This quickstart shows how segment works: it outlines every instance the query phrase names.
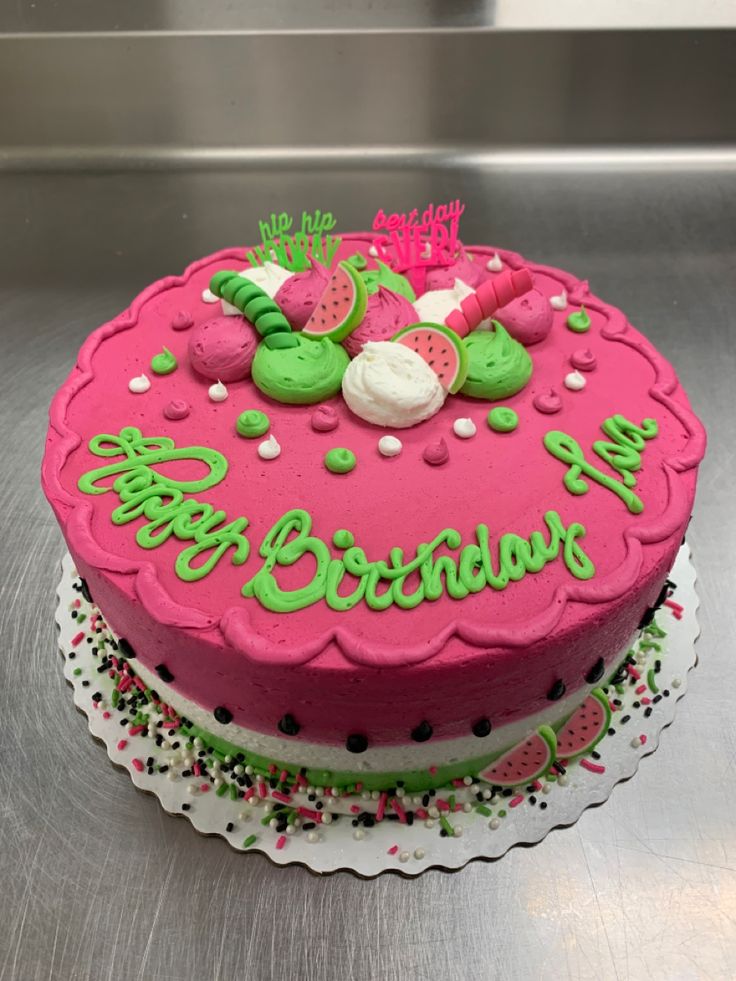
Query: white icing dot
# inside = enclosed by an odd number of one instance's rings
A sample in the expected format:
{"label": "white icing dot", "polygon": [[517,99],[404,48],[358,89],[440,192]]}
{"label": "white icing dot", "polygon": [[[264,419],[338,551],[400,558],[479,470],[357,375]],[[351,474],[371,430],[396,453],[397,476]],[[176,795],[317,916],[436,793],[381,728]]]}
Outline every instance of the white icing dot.
{"label": "white icing dot", "polygon": [[370,256],[374,257],[374,258],[378,256],[378,252],[377,248],[373,245],[371,245],[368,251]]}
{"label": "white icing dot", "polygon": [[209,288],[205,288],[201,294],[203,302],[212,304],[217,303],[219,299]]}
{"label": "white icing dot", "polygon": [[228,391],[225,385],[218,379],[214,384],[209,387],[208,394],[211,401],[216,402],[224,402],[228,397]]}
{"label": "white icing dot", "polygon": [[143,372],[140,376],[133,377],[128,384],[129,392],[136,394],[141,394],[147,392],[151,386],[151,382]]}
{"label": "white icing dot", "polygon": [[453,424],[453,430],[456,436],[465,439],[473,437],[477,433],[477,428],[472,419],[463,417],[455,420]]}
{"label": "white icing dot", "polygon": [[[272,434],[267,439],[261,442],[258,447],[258,454],[261,459],[270,460],[277,458],[281,452],[281,446]],[[317,796],[323,796],[323,792]]]}
{"label": "white icing dot", "polygon": [[550,304],[554,310],[564,310],[567,306],[567,293],[565,288],[563,287],[560,294],[551,296],[549,299]]}
{"label": "white icing dot", "polygon": [[425,856],[425,850],[419,847],[414,850],[414,858],[421,861]]}
{"label": "white icing dot", "polygon": [[501,822],[498,818],[492,818],[488,825],[491,830],[497,830],[500,826]]}
{"label": "white icing dot", "polygon": [[586,379],[581,373],[576,370],[567,374],[564,379],[564,384],[567,389],[574,391],[581,391],[586,385]]}
{"label": "white icing dot", "polygon": [[493,257],[487,261],[486,267],[488,271],[497,272],[501,271],[503,268],[503,263],[498,253],[494,253]]}
{"label": "white icing dot", "polygon": [[378,449],[380,454],[386,457],[393,457],[399,455],[403,448],[402,442],[396,437],[389,435],[380,438],[378,442]]}

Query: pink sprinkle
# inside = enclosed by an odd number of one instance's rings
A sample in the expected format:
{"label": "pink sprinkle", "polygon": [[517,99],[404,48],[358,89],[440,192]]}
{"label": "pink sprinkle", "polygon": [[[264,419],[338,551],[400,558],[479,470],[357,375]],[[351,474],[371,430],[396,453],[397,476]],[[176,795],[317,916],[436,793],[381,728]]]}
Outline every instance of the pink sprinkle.
{"label": "pink sprinkle", "polygon": [[253,797],[255,793],[255,789],[254,787],[250,787],[244,794],[244,800],[249,800]]}
{"label": "pink sprinkle", "polygon": [[296,780],[299,785],[303,787],[309,786],[305,777],[299,772],[296,776]]}
{"label": "pink sprinkle", "polygon": [[110,718],[110,714],[109,711],[104,711],[103,714],[103,719],[108,719]]}
{"label": "pink sprinkle", "polygon": [[416,816],[421,820],[426,820],[428,816],[427,811],[422,808],[417,808],[415,812]]}
{"label": "pink sprinkle", "polygon": [[670,599],[664,600],[664,605],[676,612],[682,613],[684,609],[682,605]]}
{"label": "pink sprinkle", "polygon": [[535,780],[532,785],[533,789],[536,791],[541,791],[542,789],[542,785],[540,781],[539,780]]}
{"label": "pink sprinkle", "polygon": [[277,790],[273,790],[271,793],[272,798],[280,802],[287,804],[291,804],[291,798],[287,795]]}
{"label": "pink sprinkle", "polygon": [[359,806],[355,805],[351,805],[350,807],[350,811],[355,814],[360,813],[361,810]]}
{"label": "pink sprinkle", "polygon": [[134,680],[135,685],[142,691],[145,691],[146,687],[145,683],[143,681],[140,677],[136,676]]}
{"label": "pink sprinkle", "polygon": [[509,801],[509,807],[514,808],[518,806],[522,803],[524,799],[523,795],[518,795],[514,797]]}
{"label": "pink sprinkle", "polygon": [[278,780],[282,783],[286,783],[289,777],[288,770],[287,772],[285,769],[281,771],[281,773]]}
{"label": "pink sprinkle", "polygon": [[125,675],[121,677],[119,684],[118,682],[117,688],[121,693],[125,693],[130,688],[131,684],[131,680],[129,676]]}
{"label": "pink sprinkle", "polygon": [[629,675],[635,679],[639,680],[641,676],[639,672],[631,665],[627,663],[626,665],[626,669]]}
{"label": "pink sprinkle", "polygon": [[641,695],[642,693],[646,691],[646,687],[645,683],[640,685],[635,688],[635,692],[637,695]]}
{"label": "pink sprinkle", "polygon": [[398,845],[393,845],[392,847],[387,850],[387,854],[392,855],[396,854],[399,850]]}
{"label": "pink sprinkle", "polygon": [[142,772],[144,769],[144,765],[141,760],[137,758],[133,758],[131,761],[132,766],[139,772]]}
{"label": "pink sprinkle", "polygon": [[279,850],[283,848],[287,841],[287,837],[285,835],[281,835],[278,839],[275,846]]}
{"label": "pink sprinkle", "polygon": [[266,797],[268,792],[266,784],[262,781],[258,781],[257,785],[259,795],[262,799]]}
{"label": "pink sprinkle", "polygon": [[611,711],[611,712],[615,712],[619,710],[618,706],[616,706],[610,699],[609,702],[609,707]]}
{"label": "pink sprinkle", "polygon": [[449,811],[450,809],[449,804],[445,801],[441,799],[435,799],[435,805],[439,810],[444,811]]}
{"label": "pink sprinkle", "polygon": [[376,813],[376,820],[380,822],[384,819],[385,809],[388,793],[384,792],[380,795]]}
{"label": "pink sprinkle", "polygon": [[127,744],[127,740],[125,739],[120,739],[117,744],[117,749],[120,750],[124,749]]}
{"label": "pink sprinkle", "polygon": [[641,734],[639,738],[642,745],[646,744],[647,740],[647,736],[645,734]]}
{"label": "pink sprinkle", "polygon": [[276,765],[272,763],[268,766],[268,771],[271,775],[275,775],[277,771],[277,769]]}
{"label": "pink sprinkle", "polygon": [[201,775],[201,767],[199,763],[195,763],[192,768],[193,772],[195,776],[200,777]]}
{"label": "pink sprinkle", "polygon": [[108,671],[108,677],[113,678],[115,677],[116,671],[112,669]]}
{"label": "pink sprinkle", "polygon": [[142,732],[147,726],[140,724],[141,725],[131,726],[128,731],[130,736],[135,736]]}
{"label": "pink sprinkle", "polygon": [[458,778],[452,780],[452,785],[458,788],[463,788],[465,785],[463,780]]}
{"label": "pink sprinkle", "polygon": [[74,609],[79,609],[81,605],[81,602],[79,598],[78,598],[73,601],[72,605]]}
{"label": "pink sprinkle", "polygon": [[650,704],[651,703],[651,699],[647,696],[643,697],[642,696],[641,703],[646,706]]}
{"label": "pink sprinkle", "polygon": [[363,787],[363,783],[362,782],[358,782],[355,786],[355,791],[358,792],[362,791]]}
{"label": "pink sprinkle", "polygon": [[80,631],[79,633],[75,635],[71,642],[72,646],[75,647],[79,645],[84,638],[84,633]]}
{"label": "pink sprinkle", "polygon": [[580,765],[587,770],[594,773],[601,774],[605,772],[605,767],[601,765],[592,762],[586,759],[580,760]]}
{"label": "pink sprinkle", "polygon": [[428,770],[429,774],[433,776],[436,775],[437,771],[437,767],[435,766],[430,766]]}
{"label": "pink sprinkle", "polygon": [[162,728],[169,729],[175,729],[179,727],[180,723],[178,720],[167,720],[162,723]]}
{"label": "pink sprinkle", "polygon": [[297,812],[301,815],[307,817],[316,822],[321,823],[322,821],[322,816],[321,812],[320,812],[303,807],[298,807]]}
{"label": "pink sprinkle", "polygon": [[462,811],[463,807],[463,805],[459,803],[456,803],[454,807],[454,812]]}
{"label": "pink sprinkle", "polygon": [[202,783],[199,788],[202,793],[206,793],[209,792],[210,788],[209,784],[206,783]]}
{"label": "pink sprinkle", "polygon": [[392,808],[399,818],[400,823],[405,824],[407,823],[406,813],[402,806],[399,804],[397,799],[392,798],[390,803]]}

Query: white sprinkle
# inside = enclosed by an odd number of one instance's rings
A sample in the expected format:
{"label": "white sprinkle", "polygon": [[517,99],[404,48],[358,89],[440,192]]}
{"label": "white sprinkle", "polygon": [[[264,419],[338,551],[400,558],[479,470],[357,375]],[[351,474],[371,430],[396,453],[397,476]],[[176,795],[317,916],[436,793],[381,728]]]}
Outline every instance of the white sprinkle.
{"label": "white sprinkle", "polygon": [[410,853],[407,851],[404,851],[400,852],[399,857],[400,862],[404,863],[408,861],[410,857]]}
{"label": "white sprinkle", "polygon": [[563,774],[558,776],[557,783],[561,786],[567,786],[569,781],[567,775]]}
{"label": "white sprinkle", "polygon": [[402,787],[397,787],[396,790],[396,797],[399,798],[403,798],[405,795],[405,789]]}
{"label": "white sprinkle", "polygon": [[272,812],[273,808],[273,806],[270,802],[266,802],[264,806],[264,813],[268,814]]}
{"label": "white sprinkle", "polygon": [[465,439],[473,437],[477,433],[477,428],[472,419],[463,417],[455,420],[453,424],[453,430],[456,436]]}
{"label": "white sprinkle", "polygon": [[219,380],[209,387],[208,394],[211,401],[216,402],[224,402],[228,397],[228,391],[225,385]]}
{"label": "white sprinkle", "polygon": [[196,737],[194,740],[194,744],[195,748],[200,749],[204,748],[204,744],[202,739],[200,737]]}
{"label": "white sprinkle", "polygon": [[425,856],[425,850],[419,847],[414,850],[414,858],[418,860],[422,860]]}
{"label": "white sprinkle", "polygon": [[487,261],[486,267],[488,271],[497,272],[501,271],[503,268],[503,264],[501,259],[498,253],[494,253],[493,257]]}
{"label": "white sprinkle", "polygon": [[435,821],[429,818],[427,820],[426,818],[424,823],[426,828],[430,829],[434,828],[435,824]]}
{"label": "white sprinkle", "polygon": [[202,300],[206,303],[217,303],[219,299],[209,288],[205,288],[201,294]]}
{"label": "white sprinkle", "polygon": [[471,786],[473,781],[472,782],[472,777],[466,775],[463,779],[463,784],[466,786]]}
{"label": "white sprinkle", "polygon": [[246,765],[245,769],[245,773],[248,775],[252,775],[254,771],[252,765]]}
{"label": "white sprinkle", "polygon": [[499,819],[494,817],[490,821],[488,826],[492,830],[497,830],[500,826],[501,823]]}
{"label": "white sprinkle", "polygon": [[436,819],[439,818],[439,809],[433,805],[429,807],[427,812],[429,816]]}
{"label": "white sprinkle", "polygon": [[174,770],[169,770],[167,774],[168,781],[172,781],[176,780],[176,774]]}
{"label": "white sprinkle", "polygon": [[581,391],[586,385],[586,381],[583,375],[576,370],[566,375],[564,379],[564,383],[565,387],[572,391]]}
{"label": "white sprinkle", "polygon": [[550,304],[554,310],[564,310],[567,306],[567,293],[565,288],[563,287],[560,294],[551,296],[549,299]]}
{"label": "white sprinkle", "polygon": [[369,248],[368,252],[370,256],[374,257],[374,258],[378,256],[378,252],[377,248],[373,245],[372,244]]}
{"label": "white sprinkle", "polygon": [[416,805],[420,805],[422,801],[422,797],[419,795],[414,795],[411,799],[412,804]]}
{"label": "white sprinkle", "polygon": [[551,784],[547,783],[545,783],[542,788],[542,793],[544,794],[548,794],[551,792],[552,786]]}
{"label": "white sprinkle", "polygon": [[361,794],[361,798],[364,800],[370,800],[371,798],[371,793],[368,791],[363,791]]}
{"label": "white sprinkle", "polygon": [[484,789],[482,792],[482,795],[485,801],[490,800],[492,796],[492,791],[488,789]]}
{"label": "white sprinkle", "polygon": [[641,740],[639,736],[636,736],[632,739],[630,744],[632,748],[639,748],[641,744]]}
{"label": "white sprinkle", "polygon": [[214,780],[214,784],[215,789],[218,789],[223,783],[222,779],[218,777]]}
{"label": "white sprinkle", "polygon": [[461,837],[463,834],[463,826],[459,825],[455,825],[453,831],[454,838],[455,837]]}
{"label": "white sprinkle", "polygon": [[269,826],[270,828],[275,830],[278,826],[279,822],[276,818],[274,818],[269,821]]}
{"label": "white sprinkle", "polygon": [[309,843],[315,843],[319,841],[319,834],[315,831],[310,831],[307,835],[307,839]]}
{"label": "white sprinkle", "polygon": [[331,824],[333,819],[331,814],[327,813],[323,813],[322,819],[322,823],[325,824]]}
{"label": "white sprinkle", "polygon": [[374,800],[378,800],[380,796],[380,795],[379,791],[375,790],[371,792],[371,799]]}
{"label": "white sprinkle", "polygon": [[680,688],[682,683],[680,679],[678,678],[674,678],[671,683],[671,686],[676,689]]}
{"label": "white sprinkle", "polygon": [[380,438],[378,442],[378,449],[380,454],[386,457],[393,457],[399,455],[404,447],[402,443],[398,438],[388,435]]}
{"label": "white sprinkle", "polygon": [[241,776],[245,771],[244,772],[244,767],[240,764],[236,764],[234,768],[234,772],[236,776]]}
{"label": "white sprinkle", "polygon": [[141,394],[147,392],[151,386],[151,382],[143,372],[140,376],[133,377],[128,384],[129,392],[136,394]]}
{"label": "white sprinkle", "polygon": [[286,834],[290,836],[294,834],[296,830],[294,826],[292,825],[288,825],[286,829]]}
{"label": "white sprinkle", "polygon": [[272,433],[268,438],[260,443],[258,447],[258,454],[261,459],[266,460],[272,460],[277,458],[281,452],[281,447]]}
{"label": "white sprinkle", "polygon": [[194,795],[197,791],[197,788],[195,784],[192,783],[188,785],[187,790],[190,795]]}
{"label": "white sprinkle", "polygon": [[491,805],[496,805],[498,804],[500,799],[498,795],[494,794],[491,795],[490,800]]}
{"label": "white sprinkle", "polygon": [[324,797],[324,788],[320,786],[314,788],[314,792],[316,796],[316,797],[320,798]]}
{"label": "white sprinkle", "polygon": [[331,787],[331,792],[333,797],[338,797],[340,796],[340,792],[339,788],[335,787]]}
{"label": "white sprinkle", "polygon": [[[232,762],[232,756],[230,755],[226,755],[224,761],[227,765],[228,764]],[[219,766],[219,762],[218,760],[218,764]]]}
{"label": "white sprinkle", "polygon": [[360,828],[356,828],[353,832],[353,838],[358,841],[365,839],[365,834],[364,830]]}
{"label": "white sprinkle", "polygon": [[464,813],[470,813],[472,809],[472,806],[470,802],[466,802],[462,804],[462,809]]}

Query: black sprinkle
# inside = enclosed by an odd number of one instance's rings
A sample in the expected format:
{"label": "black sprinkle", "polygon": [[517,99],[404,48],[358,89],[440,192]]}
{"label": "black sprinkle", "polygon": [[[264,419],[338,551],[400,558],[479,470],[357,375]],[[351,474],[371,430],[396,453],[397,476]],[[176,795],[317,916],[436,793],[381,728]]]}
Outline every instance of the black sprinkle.
{"label": "black sprinkle", "polygon": [[187,803],[183,803],[182,806],[182,810],[187,811],[189,811],[191,807],[191,805]]}
{"label": "black sprinkle", "polygon": [[306,822],[302,825],[302,829],[306,831],[314,829],[317,825],[313,822]]}
{"label": "black sprinkle", "polygon": [[220,723],[226,725],[232,721],[233,717],[232,713],[226,708],[222,706],[219,706],[215,708],[213,715],[215,719]]}
{"label": "black sprinkle", "polygon": [[629,715],[625,715],[620,719],[621,724],[626,724],[629,720],[630,722],[630,717]]}
{"label": "black sprinkle", "polygon": [[102,693],[98,691],[93,694],[92,698],[93,702],[100,702],[102,699]]}
{"label": "black sprinkle", "polygon": [[644,714],[647,718],[651,716],[653,710],[651,706],[648,706],[645,710]]}
{"label": "black sprinkle", "polygon": [[174,682],[174,677],[173,675],[166,665],[162,663],[156,666],[155,670],[160,679],[167,683]]}
{"label": "black sprinkle", "polygon": [[551,701],[558,701],[565,693],[566,687],[563,681],[559,678],[553,685],[547,694],[547,699]]}
{"label": "black sprinkle", "polygon": [[228,822],[226,826],[226,831],[227,833],[231,833],[234,829],[234,825],[232,822]]}
{"label": "black sprinkle", "polygon": [[91,604],[93,601],[91,593],[88,584],[84,578],[80,578],[79,586],[79,590],[86,601]]}
{"label": "black sprinkle", "polygon": [[352,734],[347,737],[346,744],[347,750],[352,753],[364,753],[368,747],[368,740],[363,734]]}
{"label": "black sprinkle", "polygon": [[547,804],[547,803],[543,801],[539,805],[541,810],[546,809],[548,805]]}
{"label": "black sprinkle", "polygon": [[[120,638],[118,642],[118,648],[127,659],[135,659],[137,655],[130,643],[124,638]],[[113,647],[115,647],[114,642],[113,643]]]}
{"label": "black sprinkle", "polygon": [[653,703],[656,704],[662,699],[662,695],[660,694],[656,694],[652,700]]}
{"label": "black sprinkle", "polygon": [[424,742],[430,739],[433,733],[433,727],[425,720],[424,720],[411,731],[411,740],[418,742]]}
{"label": "black sprinkle", "polygon": [[492,727],[491,721],[485,717],[478,720],[473,724],[472,729],[473,735],[480,738],[486,737],[490,734]]}
{"label": "black sprinkle", "polygon": [[585,676],[586,683],[595,684],[603,675],[605,668],[605,663],[603,658],[599,658]]}
{"label": "black sprinkle", "polygon": [[280,720],[277,727],[279,731],[288,736],[297,736],[300,730],[300,726],[291,714],[286,713]]}

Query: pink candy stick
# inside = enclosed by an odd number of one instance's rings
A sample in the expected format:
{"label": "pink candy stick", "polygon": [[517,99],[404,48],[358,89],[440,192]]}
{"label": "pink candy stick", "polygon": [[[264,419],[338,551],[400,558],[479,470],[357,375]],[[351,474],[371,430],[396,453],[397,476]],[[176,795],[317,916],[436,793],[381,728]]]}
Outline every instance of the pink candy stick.
{"label": "pink candy stick", "polygon": [[478,326],[484,319],[488,319],[498,309],[506,305],[512,300],[523,295],[531,289],[533,284],[531,275],[527,269],[506,272],[481,284],[476,291],[461,302],[460,309],[453,310],[445,319],[445,324],[463,337]]}

